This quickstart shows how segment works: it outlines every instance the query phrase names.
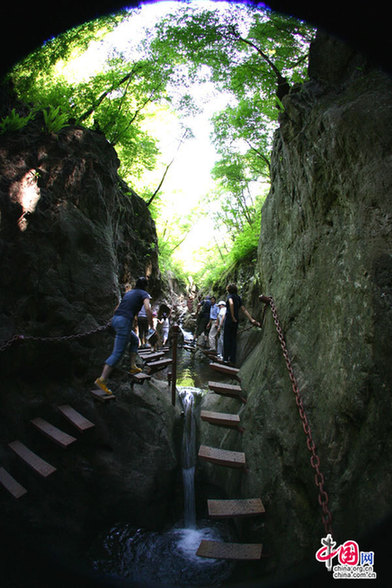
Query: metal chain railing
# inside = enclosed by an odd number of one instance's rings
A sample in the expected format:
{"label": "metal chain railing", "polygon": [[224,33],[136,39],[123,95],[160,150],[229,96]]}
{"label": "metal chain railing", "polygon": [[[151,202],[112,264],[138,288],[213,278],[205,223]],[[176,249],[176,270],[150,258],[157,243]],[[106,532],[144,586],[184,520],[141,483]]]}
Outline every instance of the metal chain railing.
{"label": "metal chain railing", "polygon": [[41,342],[58,342],[82,338],[102,331],[107,329],[111,325],[111,320],[104,325],[91,330],[86,332],[63,336],[47,337],[43,337],[18,334],[20,335],[15,335],[6,341],[0,344],[0,352],[4,351],[8,348],[17,343],[24,342],[32,341]]}
{"label": "metal chain railing", "polygon": [[298,384],[296,379],[288,352],[282,328],[279,321],[275,304],[272,297],[261,295],[259,298],[265,305],[270,307],[285,361],[289,374],[290,380],[292,384],[292,389],[295,395],[296,402],[306,438],[307,446],[311,454],[310,462],[312,467],[315,471],[315,483],[319,491],[318,501],[322,509],[322,520],[326,534],[330,533],[332,537],[332,516],[328,506],[329,499],[327,493],[324,488],[325,479],[323,474],[320,470],[320,461],[312,435],[311,430],[303,404]]}

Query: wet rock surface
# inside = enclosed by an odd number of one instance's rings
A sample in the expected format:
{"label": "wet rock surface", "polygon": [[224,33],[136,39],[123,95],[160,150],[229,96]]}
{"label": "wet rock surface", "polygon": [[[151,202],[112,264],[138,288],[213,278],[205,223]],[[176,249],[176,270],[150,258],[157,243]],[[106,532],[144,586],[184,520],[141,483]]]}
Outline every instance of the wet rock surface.
{"label": "wet rock surface", "polygon": [[[391,214],[391,150],[392,124],[391,79],[345,48],[321,36],[314,49],[310,68],[311,80],[285,98],[280,128],[276,134],[272,163],[272,188],[263,208],[258,267],[262,280],[262,292],[274,298],[325,478],[336,539],[343,542],[350,537],[360,542],[391,514],[388,498],[391,492],[390,458],[392,437],[390,424],[392,376],[389,359],[392,330],[391,252],[392,248]],[[248,475],[243,477],[241,493],[245,496],[262,496],[269,521],[263,531],[264,541],[274,555],[265,565],[288,578],[290,571],[312,567],[311,560],[325,533],[306,439],[270,310],[267,311],[265,324],[257,346],[245,358],[240,374],[248,399],[241,418],[245,429],[242,446],[251,465]]]}
{"label": "wet rock surface", "polygon": [[[121,181],[117,173],[119,163],[116,153],[103,135],[80,127],[66,127],[56,135],[44,133],[36,120],[22,131],[2,135],[0,145],[0,207],[0,252],[1,258],[0,281],[0,340],[5,341],[16,334],[40,337],[61,337],[87,333],[107,324],[127,284],[132,285],[138,276],[151,272],[151,291],[155,294],[160,288],[155,227],[144,201]],[[94,360],[91,340],[82,338],[68,345],[63,341],[61,349],[35,345],[24,350],[29,356],[25,363],[22,356],[8,356],[3,369],[14,370],[40,363],[40,368],[54,372],[64,369],[64,354],[69,358],[68,368],[77,373]]]}

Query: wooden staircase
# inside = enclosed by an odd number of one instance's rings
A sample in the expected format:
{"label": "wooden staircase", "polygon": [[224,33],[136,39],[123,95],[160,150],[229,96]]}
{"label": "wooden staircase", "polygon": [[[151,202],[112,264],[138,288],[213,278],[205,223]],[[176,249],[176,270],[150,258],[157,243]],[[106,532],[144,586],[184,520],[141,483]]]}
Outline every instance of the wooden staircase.
{"label": "wooden staircase", "polygon": [[235,385],[226,383],[209,381],[208,386],[211,390],[218,394],[231,397],[236,398],[240,400],[244,403],[246,403],[246,399],[243,395],[242,390],[240,385]]}
{"label": "wooden staircase", "polygon": [[139,350],[138,353],[147,369],[149,374],[165,368],[172,364],[172,358],[164,358],[165,353],[170,349],[164,348],[157,352],[152,352],[149,350]]}
{"label": "wooden staircase", "polygon": [[57,407],[62,414],[63,414],[65,418],[81,432],[83,432],[96,426],[90,421],[83,416],[69,405],[61,405]]}
{"label": "wooden staircase", "polygon": [[[18,439],[9,443],[8,446],[19,459],[42,477],[46,478],[55,473],[57,468],[38,455]],[[72,436],[40,417],[36,417],[29,422],[43,435],[57,445],[65,449],[77,441],[77,438]],[[59,411],[67,421],[81,433],[93,428],[95,425],[74,409],[69,405],[65,404],[57,407]],[[4,487],[14,498],[18,499],[25,495],[27,491],[4,467],[0,467],[0,485]]]}
{"label": "wooden staircase", "polygon": [[265,510],[260,498],[254,498],[250,499],[207,499],[209,517],[218,519],[236,517],[243,517],[254,516],[264,514]]}
{"label": "wooden staircase", "polygon": [[[244,560],[260,560],[262,553],[262,544],[232,543],[218,541],[202,540],[196,553],[200,557],[219,559]],[[263,514],[265,510],[260,498],[249,498],[245,499],[212,500],[208,499],[208,511],[211,518],[219,519],[251,517]],[[198,454],[199,458],[217,465],[247,470],[246,453],[201,445]],[[244,430],[240,427],[240,417],[236,414],[215,412],[202,410],[200,415],[201,419],[213,425],[235,428],[241,432]],[[245,403],[246,401],[241,386],[219,382],[208,382],[208,386],[215,393],[239,399]],[[239,369],[219,363],[210,363],[211,368],[235,378],[239,381]]]}
{"label": "wooden staircase", "polygon": [[246,469],[246,461],[245,454],[241,452],[231,451],[218,448],[214,448],[202,445],[201,445],[199,449],[198,457],[200,458],[218,465],[226,466],[234,468],[242,468]]}
{"label": "wooden staircase", "polygon": [[35,471],[43,477],[47,477],[56,471],[56,468],[47,462],[36,454],[20,441],[17,440],[9,443],[9,447],[29,466]]}
{"label": "wooden staircase", "polygon": [[258,560],[261,558],[262,550],[262,544],[254,544],[232,543],[208,540],[202,540],[196,553],[198,556],[207,558],[220,559],[243,560]]}
{"label": "wooden staircase", "polygon": [[20,484],[2,467],[0,467],[0,484],[2,484],[14,498],[19,498],[28,492],[21,484]]}
{"label": "wooden staircase", "polygon": [[76,438],[64,432],[40,417],[38,417],[30,421],[36,429],[37,429],[60,446],[65,448],[76,441]]}
{"label": "wooden staircase", "polygon": [[234,378],[239,380],[239,369],[225,364],[214,362],[212,362],[208,365],[214,370],[227,375],[231,375]]}
{"label": "wooden staircase", "polygon": [[204,410],[201,410],[200,417],[201,415],[201,419],[212,424],[225,427],[234,428],[243,433],[243,429],[240,425],[240,419],[239,415],[230,413],[223,413]]}
{"label": "wooden staircase", "polygon": [[168,358],[164,359],[163,359],[151,362],[146,362],[146,366],[152,371],[156,371],[160,369],[163,369],[168,366],[172,364],[172,359]]}

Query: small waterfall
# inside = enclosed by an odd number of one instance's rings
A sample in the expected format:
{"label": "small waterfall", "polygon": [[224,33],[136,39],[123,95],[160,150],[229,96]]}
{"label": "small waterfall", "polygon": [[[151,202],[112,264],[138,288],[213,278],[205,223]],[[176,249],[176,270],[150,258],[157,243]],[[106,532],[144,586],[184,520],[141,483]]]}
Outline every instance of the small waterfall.
{"label": "small waterfall", "polygon": [[196,517],[194,480],[196,460],[196,435],[197,429],[196,425],[195,404],[195,397],[201,394],[200,389],[185,387],[179,390],[179,395],[184,411],[184,424],[182,444],[182,467],[184,495],[184,527],[192,529],[196,528]]}
{"label": "small waterfall", "polygon": [[231,541],[231,536],[221,523],[199,520],[196,524],[195,491],[194,479],[197,456],[197,433],[198,405],[203,393],[201,389],[190,386],[177,386],[178,394],[184,410],[184,426],[182,444],[182,455],[184,502],[184,525],[182,520],[166,531],[148,531],[142,528],[137,528],[127,523],[118,523],[100,537],[92,547],[89,557],[93,568],[105,577],[125,578],[131,582],[136,582],[140,585],[157,586],[187,586],[192,587],[223,586],[226,579],[230,577],[234,568],[234,562],[227,560],[204,558],[197,556],[197,550],[202,540]]}

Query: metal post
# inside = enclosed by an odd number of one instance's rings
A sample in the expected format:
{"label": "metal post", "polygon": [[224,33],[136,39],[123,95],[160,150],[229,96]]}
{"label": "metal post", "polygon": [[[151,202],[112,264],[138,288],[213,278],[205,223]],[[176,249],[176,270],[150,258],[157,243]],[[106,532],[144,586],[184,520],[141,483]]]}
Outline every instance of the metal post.
{"label": "metal post", "polygon": [[172,377],[171,381],[172,389],[172,405],[175,406],[176,398],[176,386],[177,372],[176,374],[177,368],[177,346],[178,334],[180,330],[179,326],[175,323],[172,327]]}

